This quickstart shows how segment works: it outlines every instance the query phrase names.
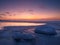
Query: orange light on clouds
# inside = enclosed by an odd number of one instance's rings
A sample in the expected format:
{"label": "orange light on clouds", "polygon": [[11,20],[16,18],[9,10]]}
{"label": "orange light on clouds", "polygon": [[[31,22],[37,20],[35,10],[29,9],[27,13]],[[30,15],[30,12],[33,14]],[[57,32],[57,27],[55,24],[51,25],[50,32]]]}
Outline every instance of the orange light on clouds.
{"label": "orange light on clouds", "polygon": [[[9,15],[3,16],[3,18],[0,18],[0,20],[50,20],[51,19],[52,20],[52,19],[60,19],[60,17],[59,14],[57,15],[57,13],[43,12],[42,13],[38,13],[37,12],[33,14],[27,12],[24,12],[25,13],[19,14],[19,13],[16,13],[16,15],[11,15],[10,17]],[[57,16],[56,15],[57,15]]]}
{"label": "orange light on clouds", "polygon": [[32,20],[40,19],[40,17],[39,16],[31,15],[24,15],[20,16],[7,16],[1,19],[8,20],[22,20],[20,19]]}

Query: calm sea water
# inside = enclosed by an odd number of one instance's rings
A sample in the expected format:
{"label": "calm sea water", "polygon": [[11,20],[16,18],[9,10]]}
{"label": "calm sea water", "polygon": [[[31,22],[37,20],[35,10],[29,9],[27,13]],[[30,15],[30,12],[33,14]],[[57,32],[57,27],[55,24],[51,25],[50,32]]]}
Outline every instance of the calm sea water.
{"label": "calm sea water", "polygon": [[41,25],[45,25],[47,23],[34,23],[22,22],[0,22],[0,29],[3,29],[3,27],[8,26],[36,26]]}

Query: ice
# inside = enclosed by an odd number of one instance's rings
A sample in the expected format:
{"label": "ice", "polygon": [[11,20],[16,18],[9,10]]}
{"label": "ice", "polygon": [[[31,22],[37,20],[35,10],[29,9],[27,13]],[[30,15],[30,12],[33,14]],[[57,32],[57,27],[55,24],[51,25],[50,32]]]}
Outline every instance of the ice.
{"label": "ice", "polygon": [[35,33],[43,34],[50,35],[55,35],[56,33],[56,32],[55,28],[52,27],[48,25],[45,25],[41,26],[37,26],[35,30]]}
{"label": "ice", "polygon": [[23,34],[23,39],[35,39],[33,38],[36,37],[31,34]]}
{"label": "ice", "polygon": [[13,32],[12,35],[13,38],[22,38],[23,34],[19,32]]}
{"label": "ice", "polygon": [[[50,25],[37,26],[34,31],[35,33],[27,33],[25,32],[24,34],[23,30],[20,29],[20,27],[18,27],[16,28],[16,27],[12,27],[12,28],[11,27],[5,28],[5,30],[0,30],[0,45],[60,45],[60,33],[56,32],[55,28]],[[16,30],[18,30],[17,32]],[[22,31],[21,33],[20,31]],[[23,27],[24,28],[24,27]],[[11,28],[11,29],[10,29]],[[14,29],[15,28],[15,29]],[[18,28],[18,29],[17,29]],[[8,29],[9,29],[9,30]],[[20,31],[19,31],[20,30]],[[27,30],[26,31],[27,31]]]}

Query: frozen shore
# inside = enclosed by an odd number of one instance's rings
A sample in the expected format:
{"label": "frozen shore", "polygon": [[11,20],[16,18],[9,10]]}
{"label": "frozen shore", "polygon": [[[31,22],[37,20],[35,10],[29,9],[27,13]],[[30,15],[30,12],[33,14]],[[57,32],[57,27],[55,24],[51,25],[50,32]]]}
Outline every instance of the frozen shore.
{"label": "frozen shore", "polygon": [[[25,28],[26,29],[25,27],[21,27],[17,26],[19,27],[15,26],[11,27],[12,26],[8,27],[5,27],[4,30],[0,30],[0,45],[60,45],[60,33],[57,32],[59,31],[56,31],[53,27],[46,25],[42,26],[39,26],[35,27],[35,29],[31,31],[30,32],[26,32]],[[29,28],[31,28],[30,26]],[[24,30],[22,30],[23,28]],[[23,31],[25,30],[25,32]],[[33,31],[33,33],[31,32]],[[27,31],[28,31],[28,30],[27,29]]]}

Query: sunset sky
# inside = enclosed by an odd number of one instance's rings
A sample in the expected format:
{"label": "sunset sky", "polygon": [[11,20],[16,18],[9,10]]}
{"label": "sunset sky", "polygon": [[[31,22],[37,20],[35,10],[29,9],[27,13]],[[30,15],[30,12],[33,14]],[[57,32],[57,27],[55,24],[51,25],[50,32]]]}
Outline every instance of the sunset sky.
{"label": "sunset sky", "polygon": [[60,4],[59,0],[0,0],[0,20],[60,20],[60,14],[59,16],[60,12]]}

